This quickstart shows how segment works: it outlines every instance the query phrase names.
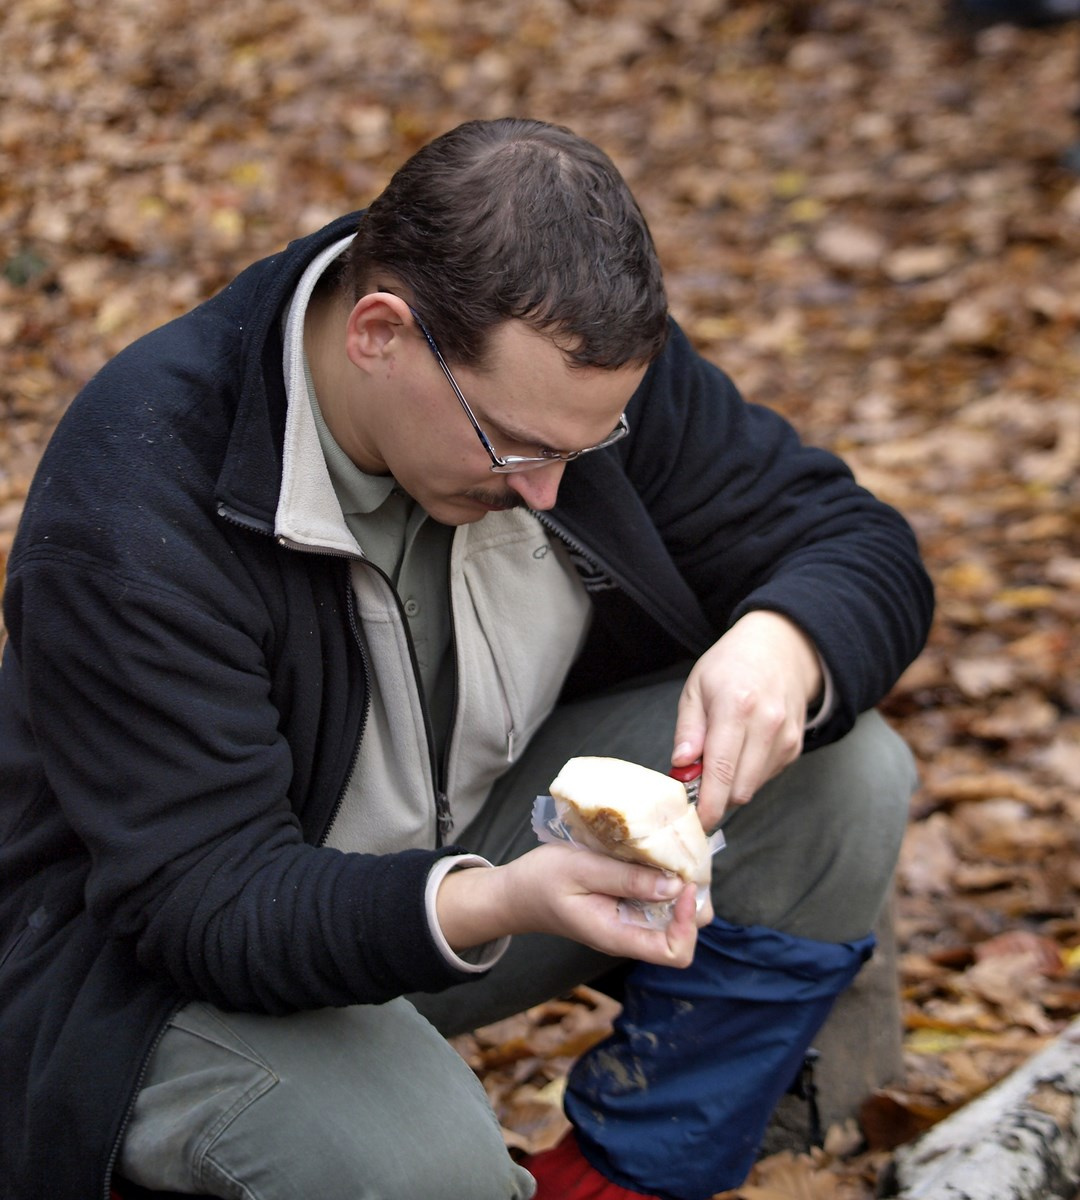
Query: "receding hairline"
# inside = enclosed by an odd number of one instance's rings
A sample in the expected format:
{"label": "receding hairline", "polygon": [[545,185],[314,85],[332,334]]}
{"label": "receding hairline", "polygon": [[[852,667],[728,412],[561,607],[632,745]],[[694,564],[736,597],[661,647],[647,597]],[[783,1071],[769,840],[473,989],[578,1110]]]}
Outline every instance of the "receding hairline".
{"label": "receding hairline", "polygon": [[[648,365],[664,347],[666,305],[661,271],[645,218],[624,177],[604,150],[565,127],[521,118],[465,122],[428,143],[398,169],[362,219],[346,271],[353,297],[382,286],[407,299],[428,324],[448,361],[480,366],[485,332],[498,320],[519,320],[554,343],[572,366]],[[424,243],[440,247],[429,255]]]}

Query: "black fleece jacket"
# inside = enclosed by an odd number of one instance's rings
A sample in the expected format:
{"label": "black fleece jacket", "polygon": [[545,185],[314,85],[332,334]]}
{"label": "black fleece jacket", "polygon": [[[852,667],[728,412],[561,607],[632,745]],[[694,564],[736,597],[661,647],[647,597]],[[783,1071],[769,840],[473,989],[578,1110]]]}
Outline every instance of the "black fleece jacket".
{"label": "black fleece jacket", "polygon": [[[23,1200],[81,1200],[103,1194],[141,1069],[170,1011],[193,997],[227,1008],[275,1013],[388,998],[465,982],[433,945],[424,912],[424,880],[441,847],[383,855],[346,854],[321,846],[362,739],[367,700],[365,662],[345,560],[283,548],[273,537],[286,411],[279,315],[312,255],[355,228],[355,213],[248,269],[210,302],[131,345],[97,375],[72,404],[43,456],[10,559],[3,607],[9,635],[0,680],[0,1193]],[[859,712],[876,704],[924,643],[933,602],[911,531],[900,516],[859,488],[838,458],[805,446],[776,414],[744,403],[724,374],[697,356],[678,329],[629,404],[630,437],[569,467],[547,524],[577,551],[597,608],[591,639],[566,686],[575,694],[701,651],[748,608],[772,608],[797,621],[817,645],[836,683],[837,706],[810,746],[842,736]]]}

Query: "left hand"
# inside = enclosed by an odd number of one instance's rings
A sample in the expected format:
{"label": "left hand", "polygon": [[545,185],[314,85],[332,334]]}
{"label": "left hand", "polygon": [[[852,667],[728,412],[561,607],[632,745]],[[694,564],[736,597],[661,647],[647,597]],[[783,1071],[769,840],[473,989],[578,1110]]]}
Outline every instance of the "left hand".
{"label": "left hand", "polygon": [[742,617],[697,661],[688,678],[679,701],[672,765],[685,766],[700,758],[703,765],[698,803],[699,814],[706,831],[717,827],[728,804],[746,804],[760,787],[801,753],[807,708],[821,690],[822,676],[818,655],[810,639],[788,618],[768,610],[755,610]]}
{"label": "left hand", "polygon": [[[500,867],[471,867],[448,873],[441,882],[436,897],[436,915],[443,934],[452,949],[459,950],[521,932],[550,933],[573,939],[606,954],[684,968],[692,962],[698,929],[713,918],[710,901],[696,909],[696,887],[656,869],[565,844],[542,845]],[[667,928],[648,928],[622,920],[618,907],[621,897],[653,902],[675,900],[673,919]]]}

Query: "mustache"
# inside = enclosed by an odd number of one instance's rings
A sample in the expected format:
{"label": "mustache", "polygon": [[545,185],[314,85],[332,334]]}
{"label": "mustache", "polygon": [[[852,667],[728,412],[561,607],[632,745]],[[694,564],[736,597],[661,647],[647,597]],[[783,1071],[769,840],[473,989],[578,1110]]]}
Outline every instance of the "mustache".
{"label": "mustache", "polygon": [[481,488],[469,489],[465,494],[468,498],[490,507],[507,510],[524,507],[526,503],[519,494],[511,490],[500,490]]}

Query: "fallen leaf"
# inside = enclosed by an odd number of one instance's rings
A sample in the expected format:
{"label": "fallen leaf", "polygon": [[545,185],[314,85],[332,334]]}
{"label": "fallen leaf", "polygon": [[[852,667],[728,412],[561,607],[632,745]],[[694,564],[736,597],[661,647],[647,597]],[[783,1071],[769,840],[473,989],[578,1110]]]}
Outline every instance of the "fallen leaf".
{"label": "fallen leaf", "polygon": [[953,660],[950,667],[952,677],[965,696],[974,699],[983,699],[995,693],[1008,691],[1017,680],[1018,670],[1016,663],[1007,657],[1001,656],[966,659],[958,658]]}
{"label": "fallen leaf", "polygon": [[883,265],[884,272],[891,279],[899,283],[911,282],[915,280],[932,278],[945,273],[953,266],[956,260],[956,254],[949,245],[938,245],[902,247],[886,255]]}
{"label": "fallen leaf", "polygon": [[958,860],[952,844],[948,819],[942,814],[933,814],[927,820],[909,827],[901,851],[898,874],[906,890],[914,895],[945,894],[950,890],[952,875]]}
{"label": "fallen leaf", "polygon": [[858,270],[872,268],[878,264],[885,251],[885,242],[882,236],[871,228],[852,224],[838,224],[821,229],[814,241],[814,248],[824,261],[833,267]]}
{"label": "fallen leaf", "polygon": [[979,962],[999,957],[1019,957],[1024,959],[1035,972],[1047,976],[1059,976],[1064,968],[1062,950],[1055,940],[1028,930],[1011,930],[986,940],[974,948],[975,958]]}

